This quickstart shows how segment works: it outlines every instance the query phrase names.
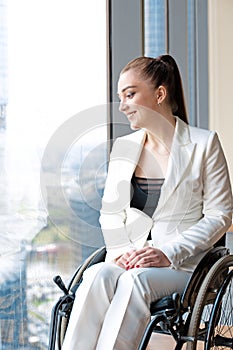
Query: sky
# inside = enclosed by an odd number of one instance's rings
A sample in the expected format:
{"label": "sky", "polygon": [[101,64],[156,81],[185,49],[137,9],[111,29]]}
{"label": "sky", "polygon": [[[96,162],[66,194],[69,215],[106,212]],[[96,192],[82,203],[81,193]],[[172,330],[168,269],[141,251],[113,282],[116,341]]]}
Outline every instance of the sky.
{"label": "sky", "polygon": [[87,108],[106,103],[106,23],[105,0],[90,0],[86,1],[80,0],[8,0],[8,52],[9,64],[8,68],[9,80],[8,128],[10,137],[17,142],[30,144],[43,142],[43,139],[47,140],[63,122],[77,113]]}

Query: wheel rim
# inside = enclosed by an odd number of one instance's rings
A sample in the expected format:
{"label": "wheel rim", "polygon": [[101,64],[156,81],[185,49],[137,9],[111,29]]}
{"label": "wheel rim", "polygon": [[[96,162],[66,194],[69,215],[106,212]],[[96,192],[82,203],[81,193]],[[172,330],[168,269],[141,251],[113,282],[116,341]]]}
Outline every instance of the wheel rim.
{"label": "wheel rim", "polygon": [[206,345],[206,349],[208,350],[233,349],[233,272],[232,267],[224,283],[218,293],[214,307],[211,315],[209,324],[210,324],[208,331]]}

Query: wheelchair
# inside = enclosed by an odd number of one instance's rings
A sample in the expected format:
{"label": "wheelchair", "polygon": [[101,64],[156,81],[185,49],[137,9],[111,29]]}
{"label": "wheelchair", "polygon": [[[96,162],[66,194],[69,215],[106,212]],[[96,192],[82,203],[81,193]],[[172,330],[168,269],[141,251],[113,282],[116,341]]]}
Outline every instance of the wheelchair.
{"label": "wheelchair", "polygon": [[[182,295],[175,293],[169,296],[164,297],[157,301],[151,304],[151,320],[146,329],[138,349],[136,350],[145,350],[153,332],[157,333],[171,335],[174,339],[176,344],[174,350],[181,350],[184,344],[187,350],[233,349],[233,255],[230,255],[229,250],[222,246],[216,246],[209,251],[199,263],[190,278]],[[57,349],[61,350],[70,315],[75,297],[75,293],[77,289],[82,281],[83,272],[88,268],[94,264],[104,261],[106,253],[105,246],[96,251],[77,269],[66,288],[60,276],[55,276],[54,281],[64,293],[63,295],[54,306],[51,315],[51,321],[49,341],[49,350],[54,350],[57,343]]]}

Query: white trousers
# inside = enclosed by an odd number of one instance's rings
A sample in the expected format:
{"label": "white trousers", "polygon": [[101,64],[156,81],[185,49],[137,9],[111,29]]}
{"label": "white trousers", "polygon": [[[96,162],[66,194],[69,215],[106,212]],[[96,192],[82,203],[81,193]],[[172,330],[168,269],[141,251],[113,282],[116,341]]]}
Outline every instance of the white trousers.
{"label": "white trousers", "polygon": [[150,320],[150,303],[166,295],[169,295],[176,291],[182,293],[190,276],[190,273],[169,268],[135,268],[127,271],[119,267],[113,263],[98,263],[85,271],[83,281],[77,291],[63,345],[61,350],[136,350],[144,333],[146,327]]}

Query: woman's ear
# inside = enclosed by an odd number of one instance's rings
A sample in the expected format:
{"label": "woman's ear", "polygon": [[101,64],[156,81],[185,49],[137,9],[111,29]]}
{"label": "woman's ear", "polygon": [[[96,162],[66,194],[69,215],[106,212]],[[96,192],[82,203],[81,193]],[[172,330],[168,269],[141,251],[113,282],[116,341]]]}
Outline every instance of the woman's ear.
{"label": "woman's ear", "polygon": [[165,100],[167,93],[167,92],[166,88],[162,85],[158,87],[156,91],[157,104],[159,105]]}

